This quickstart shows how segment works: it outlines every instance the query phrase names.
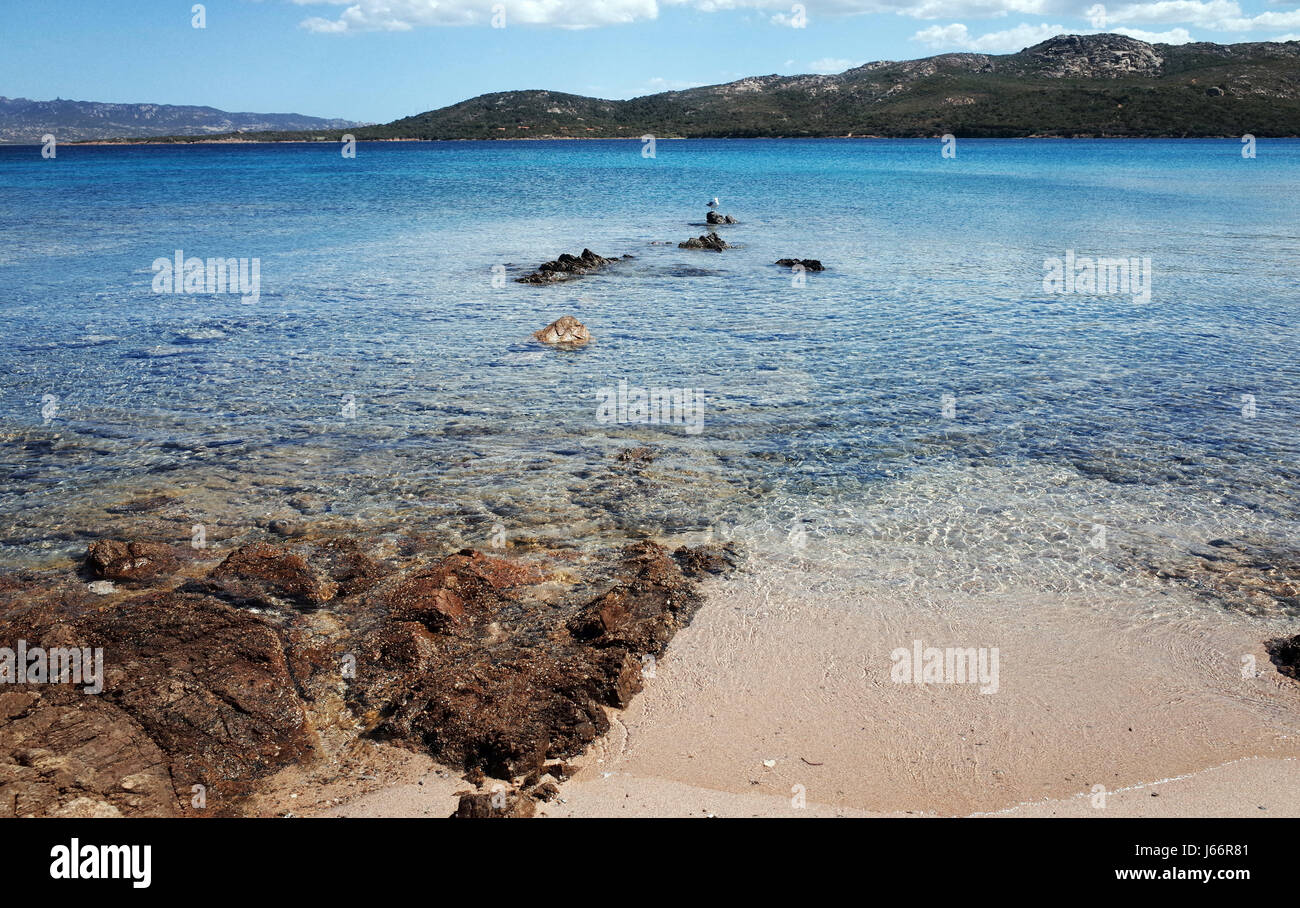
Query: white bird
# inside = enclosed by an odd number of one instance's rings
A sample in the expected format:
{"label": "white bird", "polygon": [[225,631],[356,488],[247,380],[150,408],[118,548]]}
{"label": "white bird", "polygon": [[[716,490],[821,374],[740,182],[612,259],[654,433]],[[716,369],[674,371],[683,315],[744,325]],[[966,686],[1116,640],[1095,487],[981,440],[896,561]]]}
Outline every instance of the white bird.
{"label": "white bird", "polygon": [[712,208],[716,208],[720,205],[719,200],[716,196],[708,203],[707,207]]}

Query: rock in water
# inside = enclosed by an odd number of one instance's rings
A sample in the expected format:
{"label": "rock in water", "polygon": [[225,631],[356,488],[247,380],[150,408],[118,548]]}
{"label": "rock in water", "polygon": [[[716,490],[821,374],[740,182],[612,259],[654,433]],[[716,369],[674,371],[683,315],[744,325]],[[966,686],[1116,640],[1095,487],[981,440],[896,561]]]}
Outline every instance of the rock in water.
{"label": "rock in water", "polygon": [[693,238],[679,244],[679,248],[694,249],[706,249],[717,252],[720,252],[727,248],[732,247],[713,231],[708,234]]}
{"label": "rock in water", "polygon": [[819,272],[825,270],[823,265],[819,260],[811,259],[783,258],[774,263],[778,265],[792,268],[797,265],[801,266],[805,271],[814,271]]}
{"label": "rock in water", "polygon": [[547,345],[559,347],[575,347],[585,345],[590,339],[590,331],[573,316],[563,316],[544,328],[534,333],[534,338]]}
{"label": "rock in water", "polygon": [[536,272],[517,279],[517,282],[528,283],[549,283],[566,280],[572,277],[591,273],[616,261],[615,259],[605,258],[585,248],[580,255],[561,254],[556,260],[546,262],[539,266]]}
{"label": "rock in water", "polygon": [[738,224],[737,219],[730,215],[724,215],[712,210],[706,213],[706,221],[709,225],[730,224]]}

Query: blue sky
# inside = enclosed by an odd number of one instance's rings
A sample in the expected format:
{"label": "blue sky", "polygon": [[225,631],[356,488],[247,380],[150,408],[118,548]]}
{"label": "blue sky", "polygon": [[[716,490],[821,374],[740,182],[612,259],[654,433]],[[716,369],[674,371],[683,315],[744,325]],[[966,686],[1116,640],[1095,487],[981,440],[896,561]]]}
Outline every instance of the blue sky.
{"label": "blue sky", "polygon": [[289,112],[382,122],[492,91],[539,87],[616,99],[767,73],[836,72],[870,60],[912,58],[948,51],[1010,52],[1054,34],[1116,31],[1166,43],[1300,40],[1300,0],[1158,0],[1122,3],[1093,0],[720,0],[212,0],[203,4],[205,28],[193,28],[193,0],[5,0],[0,7],[0,96],[207,105],[234,111]]}

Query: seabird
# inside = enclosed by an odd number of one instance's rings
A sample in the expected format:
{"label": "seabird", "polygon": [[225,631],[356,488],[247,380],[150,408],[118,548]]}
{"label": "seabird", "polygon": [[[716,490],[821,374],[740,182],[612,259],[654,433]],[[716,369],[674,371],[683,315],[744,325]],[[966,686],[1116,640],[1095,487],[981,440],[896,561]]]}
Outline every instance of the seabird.
{"label": "seabird", "polygon": [[719,200],[716,196],[709,202],[707,207],[712,208],[716,208],[720,205]]}

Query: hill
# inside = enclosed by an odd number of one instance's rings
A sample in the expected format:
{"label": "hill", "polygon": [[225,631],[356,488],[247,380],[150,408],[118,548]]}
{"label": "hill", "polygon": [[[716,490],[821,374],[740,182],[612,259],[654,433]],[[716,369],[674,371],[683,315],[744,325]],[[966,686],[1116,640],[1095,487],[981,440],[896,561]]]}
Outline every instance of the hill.
{"label": "hill", "polygon": [[40,101],[0,97],[0,144],[38,144],[44,134],[52,134],[62,141],[82,141],[124,137],[209,136],[254,131],[297,131],[319,129],[343,129],[358,125],[352,121],[319,118],[293,114],[232,113],[210,107],[151,104],[122,104],[66,100]]}
{"label": "hill", "polygon": [[[1119,34],[1058,36],[1010,55],[952,53],[910,61],[869,63],[836,75],[756,76],[729,83],[615,101],[542,90],[493,93],[385,124],[346,130],[360,140],[410,140],[510,138],[713,137],[935,136],[950,133],[964,137],[1075,136],[1151,137],[1300,135],[1300,42],[1178,45],[1150,44]],[[273,132],[247,137],[274,140],[339,139],[340,130],[327,133]]]}

